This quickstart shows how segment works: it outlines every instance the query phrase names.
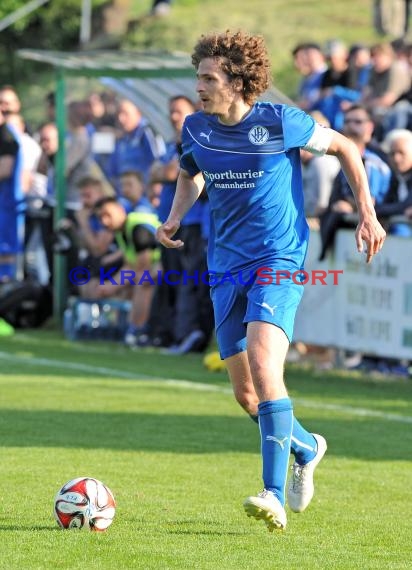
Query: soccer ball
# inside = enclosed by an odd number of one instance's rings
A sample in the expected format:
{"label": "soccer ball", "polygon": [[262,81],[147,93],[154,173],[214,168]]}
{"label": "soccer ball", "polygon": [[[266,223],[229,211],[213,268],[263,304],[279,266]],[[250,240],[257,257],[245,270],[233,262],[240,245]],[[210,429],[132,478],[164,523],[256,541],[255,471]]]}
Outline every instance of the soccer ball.
{"label": "soccer ball", "polygon": [[110,525],[114,517],[116,505],[114,497],[110,489],[99,480],[89,477],[80,477],[72,480],[68,482],[60,489],[55,498],[54,503],[54,515],[60,527],[66,529],[87,529],[93,531],[105,531]]}

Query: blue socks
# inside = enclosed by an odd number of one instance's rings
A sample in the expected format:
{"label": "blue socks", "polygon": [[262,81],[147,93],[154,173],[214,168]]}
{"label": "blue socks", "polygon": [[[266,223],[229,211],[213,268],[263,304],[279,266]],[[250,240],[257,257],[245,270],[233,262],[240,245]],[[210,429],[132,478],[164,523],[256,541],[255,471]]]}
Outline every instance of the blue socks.
{"label": "blue socks", "polygon": [[264,488],[274,493],[283,506],[285,503],[285,489],[291,444],[291,439],[293,423],[293,413],[291,400],[287,397],[279,400],[273,400],[260,403],[258,407],[259,423],[261,438],[261,449],[263,465],[263,478]]}
{"label": "blue socks", "polygon": [[[295,457],[295,461],[300,465],[304,465],[312,460],[316,456],[317,446],[317,442],[311,433],[304,429],[294,415],[293,420],[293,427],[291,439],[291,452]],[[249,413],[250,419],[259,425],[259,416],[258,416]]]}
{"label": "blue socks", "polygon": [[295,455],[295,460],[299,465],[303,465],[315,458],[317,450],[317,443],[313,435],[302,427],[298,420],[294,416],[293,421],[293,428],[291,440],[291,452]]}

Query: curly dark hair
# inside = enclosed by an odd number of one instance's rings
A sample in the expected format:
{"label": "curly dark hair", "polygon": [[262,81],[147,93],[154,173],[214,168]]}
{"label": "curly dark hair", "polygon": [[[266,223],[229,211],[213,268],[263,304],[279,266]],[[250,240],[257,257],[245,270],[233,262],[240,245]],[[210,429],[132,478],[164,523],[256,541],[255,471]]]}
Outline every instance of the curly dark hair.
{"label": "curly dark hair", "polygon": [[221,70],[232,80],[240,77],[243,81],[243,98],[249,104],[253,104],[259,96],[270,86],[270,63],[263,37],[249,35],[241,31],[233,33],[228,29],[225,33],[214,33],[207,35],[202,35],[195,46],[192,56],[192,63],[197,70],[201,60],[208,58],[213,58],[219,61]]}

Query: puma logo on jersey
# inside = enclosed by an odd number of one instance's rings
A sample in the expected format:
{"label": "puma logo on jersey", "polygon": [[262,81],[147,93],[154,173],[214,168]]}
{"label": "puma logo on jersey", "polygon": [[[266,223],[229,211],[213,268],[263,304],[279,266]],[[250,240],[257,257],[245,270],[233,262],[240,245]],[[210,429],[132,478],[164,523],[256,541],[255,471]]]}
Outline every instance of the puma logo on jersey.
{"label": "puma logo on jersey", "polygon": [[274,441],[274,442],[279,444],[282,450],[284,450],[284,445],[285,443],[288,439],[288,437],[285,437],[281,440],[274,436],[269,435],[265,437],[267,441]]}
{"label": "puma logo on jersey", "polygon": [[265,302],[261,304],[262,307],[267,309],[271,314],[273,316],[274,316],[275,308],[276,310],[277,306],[272,306],[272,307]]}
{"label": "puma logo on jersey", "polygon": [[207,139],[208,143],[210,143],[210,135],[212,134],[212,130],[207,134],[204,132],[200,132],[200,137],[202,137],[206,139]]}

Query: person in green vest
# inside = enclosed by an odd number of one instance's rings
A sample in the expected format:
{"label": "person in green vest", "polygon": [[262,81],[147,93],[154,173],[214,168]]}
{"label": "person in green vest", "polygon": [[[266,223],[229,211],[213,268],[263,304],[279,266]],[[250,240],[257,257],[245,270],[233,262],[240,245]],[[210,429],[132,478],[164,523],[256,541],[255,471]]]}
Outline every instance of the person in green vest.
{"label": "person in green vest", "polygon": [[94,209],[103,226],[114,232],[116,242],[123,254],[124,262],[120,270],[113,274],[109,273],[100,275],[100,284],[98,288],[98,297],[105,297],[119,296],[120,289],[131,290],[130,296],[132,303],[130,318],[130,323],[125,336],[125,343],[131,346],[136,344],[137,337],[142,331],[147,320],[154,290],[155,279],[151,276],[155,269],[159,257],[157,248],[158,244],[155,238],[155,233],[160,224],[157,215],[148,211],[133,211],[128,214],[122,203],[113,197],[104,197],[96,202]]}

